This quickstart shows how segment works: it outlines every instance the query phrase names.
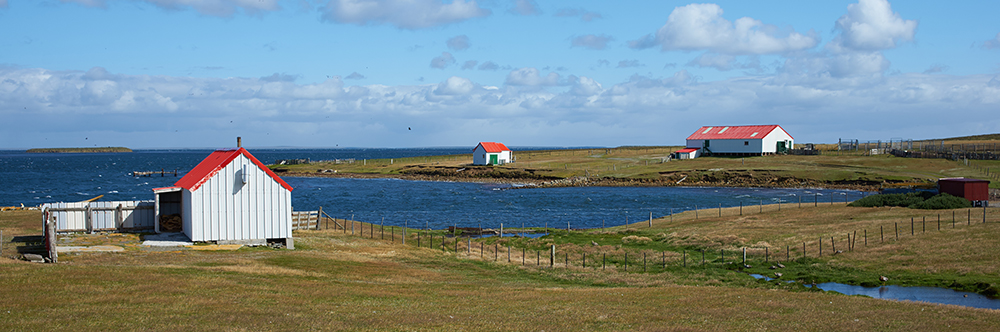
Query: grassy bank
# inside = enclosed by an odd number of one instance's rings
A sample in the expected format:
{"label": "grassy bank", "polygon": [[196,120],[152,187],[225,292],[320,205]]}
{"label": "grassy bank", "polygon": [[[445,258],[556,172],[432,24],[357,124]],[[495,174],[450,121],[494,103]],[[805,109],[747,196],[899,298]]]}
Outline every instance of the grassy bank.
{"label": "grassy bank", "polygon": [[[472,241],[461,238],[457,254],[454,239],[440,237],[445,231],[409,232],[406,245],[365,225],[365,237],[344,230],[296,231],[296,251],[246,247],[237,251],[152,250],[132,245],[123,253],[61,254],[59,264],[34,264],[0,258],[3,325],[18,330],[178,329],[249,330],[441,330],[445,329],[564,330],[757,330],[761,329],[908,330],[994,330],[1000,328],[1000,318],[995,311],[940,305],[888,301],[807,290],[802,285],[756,281],[743,272],[772,273],[759,250],[769,248],[771,262],[787,248],[807,242],[807,259],[782,260],[784,279],[806,282],[829,280],[862,283],[886,274],[894,284],[975,283],[996,284],[999,270],[992,256],[1000,227],[1000,211],[990,210],[986,224],[972,222],[978,210],[971,210],[968,224],[900,236],[900,240],[874,241],[872,228],[928,216],[928,212],[896,208],[850,208],[837,204],[763,206],[761,211],[729,209],[688,212],[662,219],[593,230],[558,231],[539,239],[495,237]],[[0,226],[5,232],[5,256],[12,256],[11,238],[40,234],[38,211],[0,212]],[[868,228],[869,242],[834,255],[817,256],[817,240]],[[751,247],[750,268],[740,268],[738,251]],[[546,254],[552,244],[558,249],[553,263]],[[646,253],[646,273],[641,269],[641,253]],[[583,252],[589,254],[589,266],[581,265]],[[706,251],[706,265],[700,265],[700,250]],[[630,253],[627,272],[622,256]],[[665,256],[667,268],[657,266]]]}
{"label": "grassy bank", "polygon": [[[834,187],[864,189],[877,189],[886,183],[931,182],[943,177],[961,177],[994,179],[991,188],[1000,188],[1000,181],[996,181],[1000,165],[1000,161],[973,161],[968,164],[942,159],[900,158],[889,155],[868,155],[858,152],[825,151],[823,155],[811,156],[778,155],[740,158],[714,157],[668,161],[664,159],[679,147],[623,147],[610,149],[591,149],[514,152],[517,162],[497,167],[471,167],[471,155],[402,158],[397,159],[359,160],[351,162],[323,162],[300,165],[271,166],[284,176],[396,176],[429,179],[441,178],[462,180],[495,179],[506,181],[536,182],[551,185],[657,185],[781,187]],[[557,179],[586,178],[586,181],[569,182]]]}

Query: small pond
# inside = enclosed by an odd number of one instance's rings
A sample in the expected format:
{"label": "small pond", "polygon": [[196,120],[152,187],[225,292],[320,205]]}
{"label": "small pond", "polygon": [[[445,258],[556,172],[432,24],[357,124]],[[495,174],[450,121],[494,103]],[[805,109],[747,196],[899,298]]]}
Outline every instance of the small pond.
{"label": "small pond", "polygon": [[[830,282],[814,285],[820,289],[826,291],[832,291],[847,295],[862,295],[880,299],[903,301],[916,301],[932,303],[957,305],[977,308],[994,309],[1000,309],[1000,299],[993,299],[976,293],[956,291],[951,289],[937,287],[905,286],[892,285],[877,287],[866,287]],[[750,274],[753,278],[769,280],[776,280],[759,274]],[[814,287],[807,283],[806,287]]]}

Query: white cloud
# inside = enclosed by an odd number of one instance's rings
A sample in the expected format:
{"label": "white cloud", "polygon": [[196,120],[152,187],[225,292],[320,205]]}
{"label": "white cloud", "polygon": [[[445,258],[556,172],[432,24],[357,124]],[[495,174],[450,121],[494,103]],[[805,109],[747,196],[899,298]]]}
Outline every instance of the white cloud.
{"label": "white cloud", "polygon": [[490,15],[492,10],[479,7],[476,1],[454,0],[448,3],[437,0],[331,0],[321,9],[322,15],[322,20],[346,24],[369,25],[387,24],[404,29],[419,29],[447,25]]}
{"label": "white cloud", "polygon": [[563,8],[556,12],[555,17],[580,17],[583,22],[589,22],[594,20],[603,18],[600,13],[588,11],[584,9],[580,8]]}
{"label": "white cloud", "polygon": [[587,77],[580,77],[578,81],[571,87],[570,93],[574,95],[581,96],[591,96],[600,94],[603,90],[602,85],[597,81]]}
{"label": "white cloud", "polygon": [[986,49],[1000,49],[1000,33],[998,33],[994,39],[988,40],[983,43],[982,47]]}
{"label": "white cloud", "polygon": [[492,71],[499,70],[500,66],[496,63],[492,61],[486,61],[479,65],[477,69],[480,70],[485,70]]}
{"label": "white cloud", "polygon": [[755,56],[749,56],[746,61],[741,63],[736,56],[723,54],[703,53],[686,64],[686,65],[704,68],[714,68],[721,71],[728,71],[734,69],[754,69],[759,72],[763,70],[759,61],[759,57]]}
{"label": "white cloud", "polygon": [[477,86],[469,79],[453,76],[438,85],[434,92],[440,95],[464,95],[473,91]]}
{"label": "white cloud", "polygon": [[463,63],[461,67],[462,70],[468,70],[475,69],[475,68],[478,63],[478,61],[474,60],[468,60]]}
{"label": "white cloud", "polygon": [[356,72],[352,72],[352,73],[345,77],[344,78],[344,79],[351,80],[356,80],[365,79],[365,76],[361,74]]}
{"label": "white cloud", "polygon": [[[65,137],[79,136],[81,130],[105,133],[115,139],[107,144],[127,144],[132,147],[203,147],[229,143],[233,135],[265,145],[318,146],[425,146],[458,145],[477,140],[485,128],[505,128],[501,140],[517,145],[579,145],[683,144],[683,138],[699,125],[720,123],[779,123],[801,142],[833,142],[839,137],[870,139],[943,137],[1000,131],[1000,120],[994,114],[1000,107],[1000,79],[994,75],[903,74],[880,77],[833,77],[832,73],[845,68],[829,68],[825,74],[805,75],[786,73],[701,82],[683,69],[666,78],[634,75],[624,82],[602,84],[591,78],[554,74],[542,75],[537,68],[520,68],[509,73],[505,87],[485,87],[467,78],[451,77],[435,84],[390,86],[380,85],[346,86],[340,78],[305,84],[279,80],[270,82],[257,78],[203,78],[114,74],[98,67],[85,72],[0,67],[0,116],[10,125],[0,132],[0,147],[29,147],[49,137],[49,145],[74,144]],[[411,126],[435,134],[416,137],[409,132],[389,129]],[[878,67],[880,52],[863,53]],[[962,117],[939,117],[942,112],[961,112]],[[47,123],[42,128],[30,123]]]}
{"label": "white cloud", "polygon": [[579,36],[572,38],[571,43],[571,47],[582,47],[594,50],[602,50],[606,48],[608,42],[614,40],[614,38],[610,36],[606,35],[597,35],[589,34],[587,35]]}
{"label": "white cloud", "polygon": [[621,60],[616,67],[617,68],[629,68],[640,67],[645,66],[637,60],[633,59],[631,60]]}
{"label": "white cloud", "polygon": [[464,35],[460,35],[451,38],[447,40],[446,44],[449,49],[456,51],[460,51],[465,50],[469,48],[471,44],[468,36]]}
{"label": "white cloud", "polygon": [[923,73],[927,74],[936,73],[940,73],[945,71],[950,68],[946,65],[942,64],[933,64],[933,65],[924,71]]}
{"label": "white cloud", "polygon": [[456,63],[456,59],[450,53],[446,52],[442,52],[442,55],[434,58],[431,61],[430,67],[432,68],[443,69]]}
{"label": "white cloud", "polygon": [[565,85],[566,83],[557,73],[551,72],[544,77],[540,75],[540,72],[537,68],[529,67],[514,70],[509,73],[504,84],[515,86],[550,86]]}
{"label": "white cloud", "polygon": [[848,13],[839,18],[835,24],[835,29],[841,33],[827,46],[836,52],[842,49],[862,51],[875,51],[895,48],[900,41],[909,41],[913,40],[918,23],[914,20],[903,20],[898,13],[893,13],[890,4],[885,0],[861,0],[856,4],[848,4]]}
{"label": "white cloud", "polygon": [[631,48],[645,48],[660,46],[662,51],[693,51],[706,50],[722,54],[738,55],[749,54],[776,54],[810,49],[818,44],[819,38],[813,31],[806,35],[791,31],[784,31],[774,26],[765,24],[758,20],[747,17],[739,18],[735,22],[731,22],[722,17],[723,12],[720,6],[713,4],[692,4],[675,8],[668,17],[666,22],[657,32],[629,42]]}
{"label": "white cloud", "polygon": [[[282,9],[278,4],[278,0],[136,0],[139,1],[149,3],[161,8],[172,10],[178,10],[193,9],[201,14],[206,15],[224,17],[230,17],[241,11],[247,14],[256,15],[266,12],[270,12]],[[107,0],[60,0],[64,2],[72,2],[91,7],[106,7]]]}
{"label": "white cloud", "polygon": [[533,0],[514,0],[514,7],[509,10],[509,12],[519,15],[529,16],[536,15],[540,15],[542,11],[538,8],[538,4]]}

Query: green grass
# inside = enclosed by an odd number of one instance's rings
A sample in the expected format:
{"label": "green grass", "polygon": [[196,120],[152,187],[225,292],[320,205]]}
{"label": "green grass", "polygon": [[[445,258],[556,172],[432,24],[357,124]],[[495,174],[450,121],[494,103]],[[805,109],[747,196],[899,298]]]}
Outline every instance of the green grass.
{"label": "green grass", "polygon": [[[991,210],[989,222],[905,235],[897,241],[858,243],[853,251],[844,250],[843,233],[928,216],[926,211],[895,208],[852,208],[839,204],[800,208],[767,206],[762,214],[723,209],[723,217],[698,217],[689,211],[652,222],[583,231],[549,230],[552,234],[542,238],[483,238],[484,259],[480,259],[478,242],[470,255],[462,240],[457,254],[450,238],[441,251],[438,229],[434,248],[417,248],[413,229],[405,246],[397,242],[346,235],[342,230],[296,231],[295,236],[300,249],[292,251],[262,247],[218,252],[190,251],[160,252],[137,250],[113,254],[80,253],[60,255],[60,264],[34,264],[0,258],[0,310],[5,326],[17,330],[146,330],[456,330],[753,330],[762,329],[799,330],[997,330],[1000,319],[993,311],[917,303],[888,301],[828,293],[804,287],[806,283],[834,281],[871,286],[881,274],[890,277],[891,284],[940,286],[989,294],[995,293],[1000,270],[993,254],[999,250],[1000,212]],[[37,210],[0,213],[0,224],[15,235],[35,234]],[[816,257],[816,238],[836,236],[841,254]],[[791,283],[758,281],[746,274],[751,272],[769,275],[780,270]],[[554,244],[557,251],[553,269],[548,267],[547,251]],[[803,259],[795,245],[807,240],[808,257]],[[742,247],[747,247],[750,268],[742,268]],[[650,241],[622,242],[627,237],[648,237]],[[787,267],[779,270],[768,269],[778,259]],[[783,259],[786,244],[792,246],[791,259]],[[511,263],[506,262],[507,248],[513,248]],[[583,253],[588,255],[588,267],[582,267]],[[628,271],[624,266],[624,252],[629,254]],[[769,248],[768,262],[764,262],[763,248]],[[642,270],[642,253],[646,253],[646,271]],[[705,265],[701,265],[701,250],[705,250]],[[521,247],[527,264],[521,266]],[[499,256],[490,256],[499,245]]]}

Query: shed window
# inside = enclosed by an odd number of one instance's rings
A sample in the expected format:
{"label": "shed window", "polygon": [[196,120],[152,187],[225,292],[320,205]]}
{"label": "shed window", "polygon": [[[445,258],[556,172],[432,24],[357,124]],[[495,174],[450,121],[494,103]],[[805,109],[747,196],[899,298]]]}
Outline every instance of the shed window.
{"label": "shed window", "polygon": [[744,145],[747,146],[749,145],[749,142],[748,141],[744,141]]}

